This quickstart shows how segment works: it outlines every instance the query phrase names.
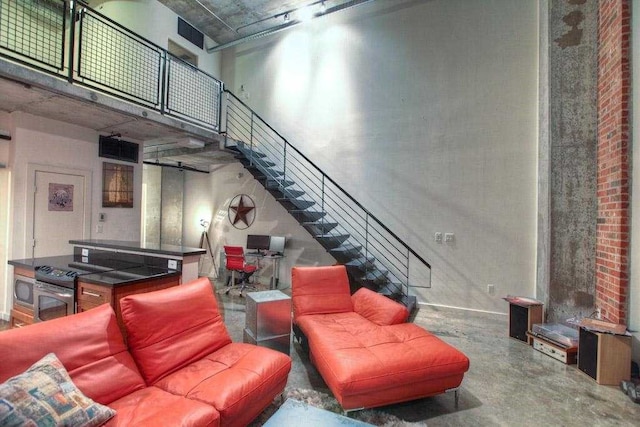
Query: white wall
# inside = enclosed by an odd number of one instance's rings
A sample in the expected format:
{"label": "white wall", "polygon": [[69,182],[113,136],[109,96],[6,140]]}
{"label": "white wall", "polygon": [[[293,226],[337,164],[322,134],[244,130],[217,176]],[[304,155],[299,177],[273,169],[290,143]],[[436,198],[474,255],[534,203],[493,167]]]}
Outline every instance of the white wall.
{"label": "white wall", "polygon": [[[20,112],[14,112],[9,116],[12,136],[8,169],[11,179],[10,184],[12,197],[9,203],[11,207],[6,223],[10,233],[7,254],[7,259],[21,259],[30,257],[26,238],[31,216],[27,209],[27,198],[32,196],[33,192],[28,189],[27,164],[35,164],[72,169],[92,171],[91,206],[91,238],[135,241],[140,238],[140,226],[142,165],[134,165],[134,208],[102,208],[102,161],[118,162],[98,157],[98,133],[94,130]],[[6,304],[3,314],[7,314],[10,302],[7,298],[12,268],[8,268],[8,278],[0,277],[0,296],[5,295],[2,302]],[[98,234],[95,229],[100,211],[106,213],[107,220],[103,224],[103,233]]]}
{"label": "white wall", "polygon": [[[185,172],[185,184],[183,242],[186,246],[198,247],[202,230],[200,219],[210,220],[209,234],[215,259],[216,266],[219,267],[219,254],[225,244],[245,247],[247,234],[286,236],[287,241],[285,257],[280,264],[280,289],[290,287],[290,268],[296,265],[329,265],[336,262],[311,236],[275,199],[263,186],[248,173],[240,163],[214,167],[209,175],[196,173]],[[237,194],[248,194],[256,204],[256,214],[254,222],[249,228],[243,230],[235,229],[228,219],[228,208],[231,201]],[[267,283],[272,270],[268,267],[260,272],[264,276],[263,283]]]}
{"label": "white wall", "polygon": [[[11,287],[6,285],[9,281],[7,263],[9,250],[10,228],[7,224],[10,224],[9,218],[11,203],[11,195],[10,182],[11,178],[10,169],[6,168],[0,168],[0,319],[8,320],[9,307]],[[10,141],[0,139],[0,164],[9,165],[9,155]],[[12,133],[11,122],[9,114],[0,111],[0,129],[6,132]]]}
{"label": "white wall", "polygon": [[206,48],[212,47],[217,44],[205,35],[204,50],[197,47],[177,33],[177,15],[168,8],[156,0],[108,0],[104,1],[91,1],[90,6],[128,29],[167,50],[169,38],[198,57],[198,68],[220,79],[220,53],[211,54],[206,52]]}
{"label": "white wall", "polygon": [[14,140],[15,156],[12,160],[14,202],[13,213],[14,235],[12,253],[13,258],[30,256],[24,245],[24,239],[30,216],[26,211],[26,199],[30,193],[26,187],[27,182],[26,165],[30,163],[74,169],[93,171],[92,183],[91,208],[92,224],[97,224],[100,211],[106,213],[106,220],[103,224],[103,233],[98,234],[92,226],[91,233],[92,238],[123,240],[138,240],[140,235],[140,217],[142,170],[142,165],[134,165],[134,207],[130,208],[102,208],[102,165],[104,161],[133,165],[98,157],[98,132],[94,130],[24,113],[13,113],[15,132]]}
{"label": "white wall", "polygon": [[[536,2],[435,0],[426,2],[404,1],[371,3],[223,52],[223,81],[238,95],[243,84],[249,105],[432,264],[432,288],[418,297],[423,302],[502,312],[508,308],[501,297],[507,294],[535,295],[535,236],[537,145],[537,59],[538,19]],[[436,231],[456,233],[454,244],[435,244],[433,236]],[[495,295],[488,294],[486,285],[495,284]]]}

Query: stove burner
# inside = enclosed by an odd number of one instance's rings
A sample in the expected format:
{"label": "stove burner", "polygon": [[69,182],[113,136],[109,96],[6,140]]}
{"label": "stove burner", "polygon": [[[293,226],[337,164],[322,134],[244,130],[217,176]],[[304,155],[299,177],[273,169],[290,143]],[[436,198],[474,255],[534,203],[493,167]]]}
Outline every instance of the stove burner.
{"label": "stove burner", "polygon": [[42,282],[50,283],[70,288],[74,288],[76,279],[78,275],[78,272],[71,270],[67,270],[56,268],[49,266],[39,266],[35,268],[35,279]]}

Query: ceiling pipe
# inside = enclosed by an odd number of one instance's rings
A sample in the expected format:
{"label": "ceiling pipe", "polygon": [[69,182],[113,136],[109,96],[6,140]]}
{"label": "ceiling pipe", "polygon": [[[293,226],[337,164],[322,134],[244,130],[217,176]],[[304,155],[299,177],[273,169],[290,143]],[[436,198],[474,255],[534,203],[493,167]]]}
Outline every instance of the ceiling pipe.
{"label": "ceiling pipe", "polygon": [[210,172],[209,171],[205,171],[189,166],[181,164],[181,162],[178,162],[178,165],[171,164],[158,162],[159,161],[143,161],[143,165],[144,164],[155,166],[165,167],[178,169],[182,171],[188,171],[209,174]]}
{"label": "ceiling pipe", "polygon": [[[303,21],[297,20],[292,20],[287,23],[248,35],[214,47],[206,49],[208,53],[214,53],[237,45],[243,43],[277,33],[303,23]],[[312,19],[327,16],[333,13],[349,9],[353,7],[375,1],[376,0],[352,0],[336,6],[328,8],[324,13],[319,12],[313,15]],[[283,17],[286,14],[290,14],[302,8],[292,10],[275,15],[267,19]]]}

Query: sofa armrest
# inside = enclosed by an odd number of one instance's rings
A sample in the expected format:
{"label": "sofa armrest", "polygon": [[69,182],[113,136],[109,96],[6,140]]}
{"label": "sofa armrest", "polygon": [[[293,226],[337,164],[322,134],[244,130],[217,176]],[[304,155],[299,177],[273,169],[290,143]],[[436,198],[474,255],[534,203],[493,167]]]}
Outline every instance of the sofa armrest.
{"label": "sofa armrest", "polygon": [[366,288],[361,288],[352,295],[354,311],[370,321],[379,325],[389,325],[403,323],[408,319],[409,313],[406,307],[384,296]]}

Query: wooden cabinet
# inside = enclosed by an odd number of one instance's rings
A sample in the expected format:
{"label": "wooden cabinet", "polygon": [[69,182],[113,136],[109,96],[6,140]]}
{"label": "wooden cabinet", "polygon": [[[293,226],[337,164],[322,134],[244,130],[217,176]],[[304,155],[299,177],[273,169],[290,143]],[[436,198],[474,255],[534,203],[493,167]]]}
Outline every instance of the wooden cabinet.
{"label": "wooden cabinet", "polygon": [[578,368],[591,377],[599,384],[604,385],[618,385],[621,381],[630,379],[631,361],[631,336],[619,335],[590,331],[581,327],[579,333],[578,360]]}
{"label": "wooden cabinet", "polygon": [[[25,307],[24,305],[16,304],[14,301],[13,307],[10,311],[10,328],[15,328],[30,325],[34,322],[34,316],[33,309]],[[26,278],[34,281],[35,271],[19,267],[14,267],[14,274],[11,292],[13,293],[16,281],[20,278]],[[31,295],[33,295],[33,285],[31,282]],[[26,283],[26,280],[22,281]]]}
{"label": "wooden cabinet", "polygon": [[115,288],[104,285],[91,284],[79,281],[77,285],[77,312],[82,312],[105,303],[111,304]]}
{"label": "wooden cabinet", "polygon": [[11,328],[17,328],[27,326],[32,324],[34,320],[33,310],[18,305],[14,305],[14,308],[11,310],[10,325]]}
{"label": "wooden cabinet", "polygon": [[180,276],[173,276],[156,279],[151,279],[130,284],[112,286],[83,282],[82,277],[78,280],[77,289],[77,312],[80,313],[103,304],[107,303],[111,305],[115,311],[120,328],[126,338],[126,331],[123,324],[120,306],[120,299],[129,295],[154,291],[176,286],[180,284]]}

